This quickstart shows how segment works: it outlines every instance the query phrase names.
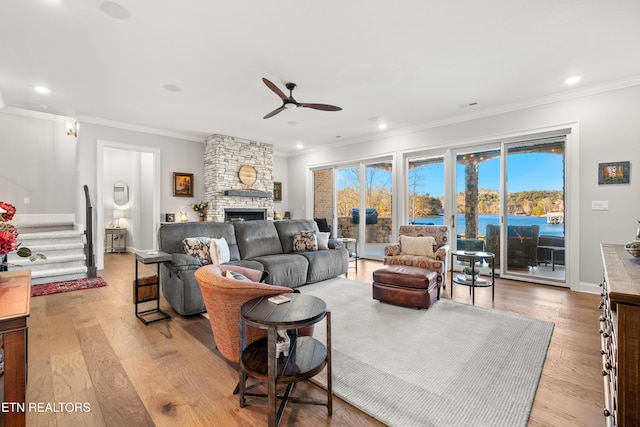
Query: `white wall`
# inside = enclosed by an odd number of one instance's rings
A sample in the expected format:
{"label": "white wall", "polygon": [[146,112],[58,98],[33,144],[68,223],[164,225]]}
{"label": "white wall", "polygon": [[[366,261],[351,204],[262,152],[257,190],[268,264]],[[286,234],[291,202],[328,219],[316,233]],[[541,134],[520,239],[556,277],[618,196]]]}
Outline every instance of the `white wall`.
{"label": "white wall", "polygon": [[[602,277],[602,266],[599,249],[600,243],[624,243],[634,238],[640,213],[640,175],[634,173],[634,166],[640,165],[640,121],[637,116],[640,109],[640,86],[627,88],[457,123],[430,128],[400,135],[384,137],[354,144],[295,156],[288,159],[289,185],[289,203],[296,217],[304,217],[305,213],[301,208],[312,195],[307,194],[308,167],[374,156],[378,154],[396,152],[399,159],[402,151],[439,147],[470,141],[491,140],[501,135],[545,128],[578,121],[579,125],[578,145],[579,179],[577,187],[579,194],[579,278],[575,278],[570,285],[572,289],[581,288],[580,283],[598,284]],[[630,160],[632,165],[631,181],[630,185],[611,185],[599,186],[597,178],[598,163]],[[609,201],[609,211],[591,211],[591,201]]]}
{"label": "white wall", "polygon": [[[195,213],[189,208],[189,204],[201,199],[204,193],[203,180],[203,143],[143,132],[129,130],[88,123],[81,123],[79,138],[78,181],[81,185],[87,184],[94,204],[98,197],[97,186],[98,155],[97,151],[98,143],[111,144],[118,146],[127,145],[134,147],[137,151],[145,147],[160,151],[160,212],[153,224],[141,223],[141,226],[150,228],[144,234],[155,233],[156,224],[164,220],[164,213],[182,210],[188,213],[191,220],[197,220]],[[194,173],[195,186],[194,191],[194,198],[173,197],[173,171]],[[99,269],[103,268],[101,253],[98,249],[102,238],[102,229],[94,231],[94,237],[97,245],[96,254],[97,265]],[[77,200],[76,212],[80,222],[84,223],[85,219],[84,210],[84,197]],[[138,236],[134,230],[134,237]],[[136,209],[136,214],[141,213]],[[139,158],[135,161],[140,162]]]}
{"label": "white wall", "polygon": [[288,188],[288,162],[286,157],[276,154],[274,155],[273,176],[274,182],[282,182],[282,201],[274,201],[273,206],[273,210],[278,212],[283,216],[285,211],[290,211],[289,205]]}
{"label": "white wall", "polygon": [[[11,113],[0,109],[0,199],[17,207],[17,214],[73,214],[75,204],[76,176],[78,153],[78,142],[75,137],[66,136],[66,118],[44,114],[33,113],[28,116]],[[25,197],[30,199],[30,204],[24,204]]]}

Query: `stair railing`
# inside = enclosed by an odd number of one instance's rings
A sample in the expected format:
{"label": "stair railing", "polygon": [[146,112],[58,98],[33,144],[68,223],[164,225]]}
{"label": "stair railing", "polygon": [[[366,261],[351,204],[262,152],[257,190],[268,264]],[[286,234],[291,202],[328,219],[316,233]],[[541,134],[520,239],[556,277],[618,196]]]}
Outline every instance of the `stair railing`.
{"label": "stair railing", "polygon": [[95,260],[93,244],[93,209],[90,198],[88,186],[84,185],[86,212],[86,223],[85,232],[86,241],[85,250],[87,266],[88,270],[86,275],[90,278],[97,276],[97,268],[95,264]]}

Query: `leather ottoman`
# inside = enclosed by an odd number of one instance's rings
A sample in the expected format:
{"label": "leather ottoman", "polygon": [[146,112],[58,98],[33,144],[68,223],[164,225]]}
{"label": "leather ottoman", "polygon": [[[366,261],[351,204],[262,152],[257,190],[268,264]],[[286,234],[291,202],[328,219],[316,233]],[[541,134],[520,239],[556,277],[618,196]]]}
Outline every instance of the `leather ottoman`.
{"label": "leather ottoman", "polygon": [[373,272],[373,298],[382,302],[407,307],[428,309],[437,300],[439,300],[440,289],[437,283],[437,272],[417,267],[396,265],[386,265],[381,268]]}

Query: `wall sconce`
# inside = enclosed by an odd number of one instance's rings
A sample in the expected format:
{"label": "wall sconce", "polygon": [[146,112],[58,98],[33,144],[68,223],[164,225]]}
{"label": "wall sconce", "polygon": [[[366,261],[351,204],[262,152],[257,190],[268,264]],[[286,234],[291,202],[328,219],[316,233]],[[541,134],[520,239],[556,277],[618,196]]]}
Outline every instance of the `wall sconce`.
{"label": "wall sconce", "polygon": [[120,226],[119,222],[121,218],[126,218],[125,211],[117,209],[113,211],[113,218],[117,219],[116,220],[116,228],[120,228]]}
{"label": "wall sconce", "polygon": [[67,121],[66,124],[66,131],[68,136],[72,136],[77,137],[79,128],[79,124],[77,120],[72,121]]}

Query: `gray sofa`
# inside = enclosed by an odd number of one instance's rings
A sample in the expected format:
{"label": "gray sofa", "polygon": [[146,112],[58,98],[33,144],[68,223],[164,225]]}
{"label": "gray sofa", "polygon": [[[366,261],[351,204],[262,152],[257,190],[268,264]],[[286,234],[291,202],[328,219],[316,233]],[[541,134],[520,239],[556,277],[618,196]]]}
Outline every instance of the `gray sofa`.
{"label": "gray sofa", "polygon": [[225,238],[229,246],[231,258],[229,264],[237,265],[268,272],[267,283],[295,288],[302,285],[332,278],[347,272],[348,266],[348,252],[340,242],[329,240],[329,250],[321,250],[310,252],[293,252],[293,236],[297,231],[319,231],[314,220],[296,220],[274,221],[262,220],[231,223],[199,222],[161,224],[158,233],[158,249],[172,255],[172,261],[161,264],[160,271],[161,293],[178,313],[185,315],[196,314],[205,311],[204,301],[193,273],[202,266],[196,259],[185,253],[182,241],[188,237],[196,237]]}

